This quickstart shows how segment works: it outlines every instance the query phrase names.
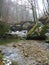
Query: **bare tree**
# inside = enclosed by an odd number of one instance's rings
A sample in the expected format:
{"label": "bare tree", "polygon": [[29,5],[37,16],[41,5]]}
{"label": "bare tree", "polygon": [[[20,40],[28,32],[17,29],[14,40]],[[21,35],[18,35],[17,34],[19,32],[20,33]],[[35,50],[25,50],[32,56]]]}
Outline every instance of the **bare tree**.
{"label": "bare tree", "polygon": [[36,8],[37,4],[36,6],[37,1],[35,0],[28,0],[28,1],[30,4],[33,16],[35,22],[37,19],[37,13]]}
{"label": "bare tree", "polygon": [[49,0],[47,0],[48,8],[48,15],[49,13]]}
{"label": "bare tree", "polygon": [[4,0],[0,0],[0,18],[2,14],[2,13],[3,1]]}

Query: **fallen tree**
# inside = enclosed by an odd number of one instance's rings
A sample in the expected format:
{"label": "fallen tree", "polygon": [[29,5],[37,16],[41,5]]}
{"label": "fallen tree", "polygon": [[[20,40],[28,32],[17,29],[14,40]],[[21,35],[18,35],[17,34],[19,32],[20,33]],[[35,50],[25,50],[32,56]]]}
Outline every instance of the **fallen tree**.
{"label": "fallen tree", "polygon": [[33,27],[28,33],[27,35],[27,39],[42,39],[42,40],[47,38],[47,36],[45,35],[47,32],[47,28],[49,28],[45,25],[44,24],[40,25],[39,21],[38,23],[36,23]]}

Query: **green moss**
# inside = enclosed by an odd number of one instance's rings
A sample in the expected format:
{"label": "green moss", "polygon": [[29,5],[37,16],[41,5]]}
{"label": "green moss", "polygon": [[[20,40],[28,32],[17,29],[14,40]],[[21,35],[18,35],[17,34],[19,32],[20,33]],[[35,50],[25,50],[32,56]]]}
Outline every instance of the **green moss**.
{"label": "green moss", "polygon": [[19,65],[17,61],[12,61],[12,65]]}
{"label": "green moss", "polygon": [[3,56],[0,52],[0,60],[2,60]]}
{"label": "green moss", "polygon": [[0,39],[0,45],[2,45],[13,42],[17,42],[21,39],[17,38],[12,38],[14,39]]}
{"label": "green moss", "polygon": [[41,27],[41,31],[40,29],[39,31],[40,27],[39,23],[36,23],[30,31],[28,32],[27,39],[42,39],[40,40],[46,39],[46,37],[45,33],[47,33],[47,27],[48,29],[47,25],[42,25]]}
{"label": "green moss", "polygon": [[33,28],[29,31],[27,36],[31,36],[32,34],[32,33],[36,32],[35,31],[38,27],[38,23],[36,23]]}

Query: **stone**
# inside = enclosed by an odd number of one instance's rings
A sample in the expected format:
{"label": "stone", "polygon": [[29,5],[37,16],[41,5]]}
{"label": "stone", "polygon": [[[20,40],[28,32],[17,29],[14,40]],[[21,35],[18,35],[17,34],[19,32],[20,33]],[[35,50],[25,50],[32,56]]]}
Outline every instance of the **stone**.
{"label": "stone", "polygon": [[48,60],[47,56],[46,59],[47,60]]}
{"label": "stone", "polygon": [[22,44],[18,44],[18,46],[22,46]]}
{"label": "stone", "polygon": [[26,53],[23,54],[25,55],[23,56],[28,57],[28,54]]}
{"label": "stone", "polygon": [[13,47],[16,48],[17,47],[14,43]]}
{"label": "stone", "polygon": [[37,59],[38,63],[41,63],[41,59]]}
{"label": "stone", "polygon": [[44,65],[49,65],[49,64],[46,60],[43,64]]}
{"label": "stone", "polygon": [[48,62],[45,62],[45,65],[49,65]]}

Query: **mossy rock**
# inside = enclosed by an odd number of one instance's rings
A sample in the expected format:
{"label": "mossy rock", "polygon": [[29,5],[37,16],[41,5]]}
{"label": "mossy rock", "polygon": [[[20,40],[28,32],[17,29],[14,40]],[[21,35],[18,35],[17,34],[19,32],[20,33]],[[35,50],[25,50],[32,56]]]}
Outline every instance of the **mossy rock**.
{"label": "mossy rock", "polygon": [[35,31],[38,27],[38,23],[36,23],[32,29],[28,32],[27,36],[31,36],[32,34],[32,33],[36,32]]}
{"label": "mossy rock", "polygon": [[46,34],[47,32],[47,26],[46,25],[42,25],[41,28],[41,30],[39,30],[40,28],[38,27],[40,27],[38,23],[36,23],[32,29],[28,32],[27,39],[34,39],[41,40],[45,40],[46,38],[45,32]]}

